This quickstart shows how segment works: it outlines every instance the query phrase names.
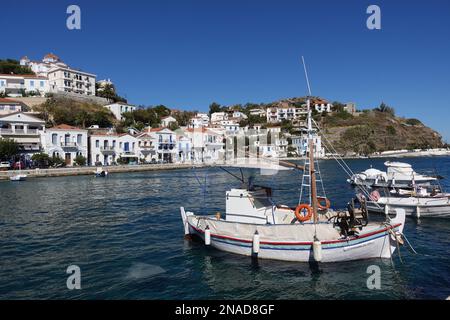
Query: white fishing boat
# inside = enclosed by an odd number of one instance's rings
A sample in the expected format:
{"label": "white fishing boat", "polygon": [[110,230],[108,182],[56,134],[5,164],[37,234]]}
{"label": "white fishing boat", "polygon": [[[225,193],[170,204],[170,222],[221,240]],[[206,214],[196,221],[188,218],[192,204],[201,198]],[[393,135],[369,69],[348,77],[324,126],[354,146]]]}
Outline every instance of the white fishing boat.
{"label": "white fishing boat", "polygon": [[[318,197],[316,182],[322,178],[316,179],[316,174],[321,174],[314,158],[314,152],[310,152],[303,166],[279,160],[281,166],[302,170],[303,174],[301,189],[307,188],[309,192],[309,201],[302,203],[302,190],[298,204],[295,208],[273,203],[271,188],[254,185],[252,180],[245,181],[242,173],[240,181],[247,186],[225,191],[226,214],[206,215],[197,215],[180,207],[185,235],[197,236],[207,245],[227,252],[260,258],[299,262],[330,262],[347,261],[371,258],[390,258],[402,239],[405,216],[404,210],[398,208],[394,217],[387,216],[384,222],[369,222],[364,199],[360,199],[360,209],[353,200],[346,211],[335,211],[330,209],[330,203],[327,197]],[[310,100],[307,100],[308,118],[309,150],[314,150],[314,144]]]}
{"label": "white fishing boat", "polygon": [[387,171],[382,171],[374,168],[370,168],[360,173],[354,174],[351,178],[346,180],[351,184],[357,186],[359,185],[369,187],[387,187],[392,188],[396,187],[403,188],[411,188],[413,184],[420,185],[429,185],[438,179],[435,177],[423,175],[418,173],[413,170],[411,165],[407,163],[387,161],[383,164],[387,167]]}
{"label": "white fishing boat", "polygon": [[368,210],[372,212],[385,213],[391,213],[400,208],[404,210],[406,215],[418,218],[433,217],[437,217],[450,218],[450,194],[441,192],[436,189],[429,191],[423,187],[419,187],[412,191],[399,189],[397,190],[377,190],[372,191],[368,198],[367,205]]}
{"label": "white fishing boat", "polygon": [[25,174],[16,174],[18,175],[14,175],[10,177],[10,181],[25,181],[27,177],[27,175]]}
{"label": "white fishing boat", "polygon": [[21,166],[21,162],[19,162],[19,173],[14,175],[10,176],[10,181],[15,181],[13,182],[20,181],[25,181],[27,177],[27,175],[26,174],[22,174]]}
{"label": "white fishing boat", "polygon": [[94,170],[94,175],[97,177],[106,177],[108,175],[108,171],[107,171],[101,167],[97,167],[96,170],[95,172]]}

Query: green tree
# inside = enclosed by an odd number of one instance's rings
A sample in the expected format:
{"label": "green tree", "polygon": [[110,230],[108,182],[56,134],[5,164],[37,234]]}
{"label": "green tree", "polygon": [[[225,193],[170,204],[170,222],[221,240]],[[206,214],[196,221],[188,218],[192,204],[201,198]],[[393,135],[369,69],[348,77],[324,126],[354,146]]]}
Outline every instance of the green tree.
{"label": "green tree", "polygon": [[19,147],[17,143],[13,140],[12,139],[8,139],[0,138],[0,160],[7,161],[11,160],[11,159],[19,154]]}
{"label": "green tree", "polygon": [[378,108],[375,108],[375,111],[379,111],[380,112],[389,114],[393,116],[395,115],[395,109],[387,105],[383,102],[382,102]]}
{"label": "green tree", "polygon": [[112,84],[106,84],[100,87],[98,83],[96,83],[96,95],[100,97],[102,97],[114,102],[122,102],[127,103],[127,100],[117,94],[115,86]]}
{"label": "green tree", "polygon": [[85,157],[81,155],[77,155],[74,159],[74,163],[78,166],[85,166],[87,161]]}
{"label": "green tree", "polygon": [[223,111],[223,107],[219,104],[215,102],[214,102],[210,104],[209,109],[209,115],[211,116],[212,113],[219,112]]}
{"label": "green tree", "polygon": [[31,158],[36,164],[37,167],[42,168],[46,168],[50,166],[51,164],[51,160],[48,154],[44,153],[35,153]]}
{"label": "green tree", "polygon": [[0,58],[0,74],[27,74],[34,75],[34,73],[29,66],[21,66],[18,60],[11,59],[1,60]]}

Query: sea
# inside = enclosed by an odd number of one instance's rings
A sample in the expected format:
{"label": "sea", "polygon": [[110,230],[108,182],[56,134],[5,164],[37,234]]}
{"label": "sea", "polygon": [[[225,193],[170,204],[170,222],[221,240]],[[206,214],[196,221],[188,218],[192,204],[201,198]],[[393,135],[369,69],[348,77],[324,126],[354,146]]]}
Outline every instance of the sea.
{"label": "sea", "polygon": [[[200,241],[185,239],[180,214],[180,206],[199,214],[213,214],[225,211],[225,191],[241,186],[239,170],[229,169],[235,176],[215,167],[210,168],[111,174],[107,177],[79,176],[28,179],[22,182],[0,181],[0,299],[248,299],[446,299],[450,294],[450,219],[428,218],[417,219],[407,217],[404,232],[416,253],[404,246],[392,259],[373,259],[347,262],[311,264],[252,259],[207,247]],[[450,190],[450,157],[431,157],[400,159],[359,159],[345,161],[354,173],[372,167],[384,170],[384,161],[397,160],[410,163],[417,172],[445,177],[440,182],[443,189]],[[254,175],[255,183],[273,187],[275,202],[294,206],[298,203],[302,173],[295,171],[280,171],[274,175],[261,175],[257,169],[247,169],[243,172],[246,177]],[[334,208],[344,208],[355,193],[346,180],[348,176],[334,160],[320,160],[319,164],[325,192]],[[379,270],[379,285],[373,285],[373,270]]]}

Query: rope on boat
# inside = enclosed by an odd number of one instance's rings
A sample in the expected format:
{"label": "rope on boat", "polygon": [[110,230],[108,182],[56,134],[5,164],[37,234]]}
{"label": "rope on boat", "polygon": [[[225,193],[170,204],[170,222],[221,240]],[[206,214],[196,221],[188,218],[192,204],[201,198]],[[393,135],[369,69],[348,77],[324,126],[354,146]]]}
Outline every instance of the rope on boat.
{"label": "rope on boat", "polygon": [[400,233],[401,235],[405,240],[409,247],[412,251],[414,254],[418,254],[416,250],[413,247],[407,238],[403,233]]}

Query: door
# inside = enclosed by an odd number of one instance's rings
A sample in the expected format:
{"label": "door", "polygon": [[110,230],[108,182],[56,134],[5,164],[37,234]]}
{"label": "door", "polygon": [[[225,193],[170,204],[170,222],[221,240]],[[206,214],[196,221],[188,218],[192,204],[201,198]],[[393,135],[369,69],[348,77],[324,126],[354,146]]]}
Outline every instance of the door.
{"label": "door", "polygon": [[66,165],[70,166],[71,164],[71,153],[65,153],[65,161]]}

